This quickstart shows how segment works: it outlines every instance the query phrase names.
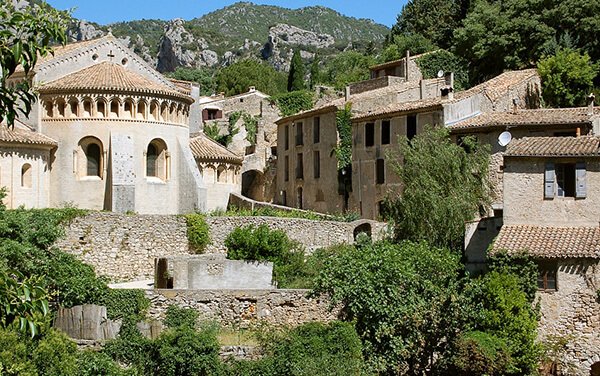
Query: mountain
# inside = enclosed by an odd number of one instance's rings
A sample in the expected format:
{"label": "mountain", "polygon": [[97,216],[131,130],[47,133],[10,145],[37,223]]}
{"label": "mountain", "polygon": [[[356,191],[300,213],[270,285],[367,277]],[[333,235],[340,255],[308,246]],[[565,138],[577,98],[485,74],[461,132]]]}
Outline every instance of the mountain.
{"label": "mountain", "polygon": [[78,20],[70,30],[70,37],[75,40],[89,39],[110,31],[125,42],[137,53],[161,71],[171,71],[180,66],[189,67],[215,67],[227,65],[239,59],[251,56],[267,59],[276,69],[287,70],[293,49],[300,49],[305,60],[310,60],[316,52],[322,57],[331,57],[345,49],[360,46],[366,46],[370,43],[380,44],[389,32],[387,27],[366,19],[361,19],[345,16],[329,8],[319,6],[291,9],[267,5],[258,5],[248,2],[239,2],[189,21],[178,19],[169,21],[157,20],[138,20],[111,24],[103,26]]}

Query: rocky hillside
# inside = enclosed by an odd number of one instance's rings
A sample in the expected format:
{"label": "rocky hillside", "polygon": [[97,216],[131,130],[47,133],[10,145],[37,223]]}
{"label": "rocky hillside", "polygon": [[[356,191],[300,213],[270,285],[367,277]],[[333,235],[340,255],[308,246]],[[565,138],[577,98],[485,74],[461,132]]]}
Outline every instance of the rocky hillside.
{"label": "rocky hillside", "polygon": [[370,20],[347,17],[331,9],[319,6],[296,9],[288,9],[276,6],[258,5],[247,2],[240,2],[189,21],[178,19],[169,21],[155,20],[141,20],[117,23],[103,26],[77,20],[70,32],[71,39],[78,40],[94,38],[111,30],[114,35],[122,39],[136,52],[161,71],[172,71],[180,66],[189,67],[214,67],[227,65],[241,58],[252,56],[261,57],[270,61],[277,70],[288,70],[292,49],[301,48],[304,59],[311,59],[316,51],[322,56],[331,56],[351,46],[364,46],[371,42],[378,43],[383,40],[389,29]]}

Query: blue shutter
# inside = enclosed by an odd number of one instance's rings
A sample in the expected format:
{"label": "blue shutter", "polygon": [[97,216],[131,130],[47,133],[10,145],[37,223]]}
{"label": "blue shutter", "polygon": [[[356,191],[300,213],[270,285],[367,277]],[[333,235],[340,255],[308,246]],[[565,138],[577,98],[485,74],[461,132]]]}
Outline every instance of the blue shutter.
{"label": "blue shutter", "polygon": [[555,168],[554,163],[546,163],[545,167],[544,196],[545,199],[550,199],[554,198],[555,194]]}
{"label": "blue shutter", "polygon": [[586,166],[585,162],[578,162],[576,165],[576,198],[585,198],[587,193],[586,180]]}

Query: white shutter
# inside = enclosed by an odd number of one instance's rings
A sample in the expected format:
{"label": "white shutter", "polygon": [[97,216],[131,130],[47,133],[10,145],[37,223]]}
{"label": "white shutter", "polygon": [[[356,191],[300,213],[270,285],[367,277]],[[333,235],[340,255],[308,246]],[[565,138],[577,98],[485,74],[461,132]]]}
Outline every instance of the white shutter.
{"label": "white shutter", "polygon": [[545,199],[553,199],[555,195],[555,168],[554,163],[546,163],[545,167],[544,196]]}
{"label": "white shutter", "polygon": [[578,162],[576,165],[576,198],[585,198],[587,193],[586,180],[586,166],[585,162]]}

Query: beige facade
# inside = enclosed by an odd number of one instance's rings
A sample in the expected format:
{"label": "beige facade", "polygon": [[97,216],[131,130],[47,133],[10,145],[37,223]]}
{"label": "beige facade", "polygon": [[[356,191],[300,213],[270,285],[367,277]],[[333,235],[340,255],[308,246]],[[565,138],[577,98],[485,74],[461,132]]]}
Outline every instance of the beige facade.
{"label": "beige facade", "polygon": [[[12,186],[7,201],[11,206],[22,204],[33,207],[56,207],[68,202],[81,208],[150,214],[173,214],[207,210],[207,190],[190,147],[189,124],[197,111],[195,101],[190,95],[197,91],[192,85],[168,80],[110,35],[99,39],[71,44],[56,48],[54,54],[39,60],[34,72],[33,81],[39,93],[39,99],[28,118],[23,120],[29,128],[23,138],[30,141],[45,137],[54,143],[44,149],[43,144],[21,146],[14,142],[9,147],[1,149],[0,168],[6,166],[6,171],[0,171],[0,184]],[[14,185],[18,175],[8,169],[8,165],[23,164],[27,158],[32,162],[29,182],[30,188]],[[23,72],[18,70],[11,80],[23,79]],[[222,192],[218,190],[220,207],[224,206]],[[231,183],[239,185],[239,181],[232,178]]]}

